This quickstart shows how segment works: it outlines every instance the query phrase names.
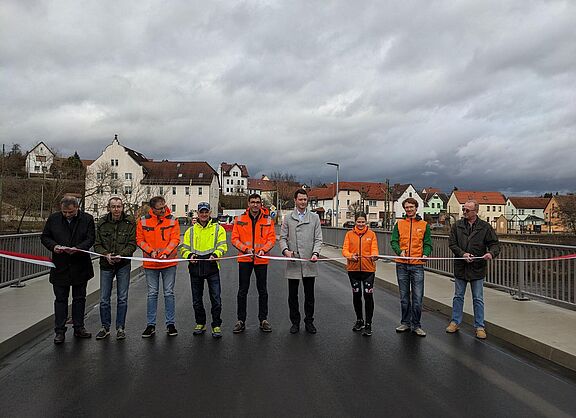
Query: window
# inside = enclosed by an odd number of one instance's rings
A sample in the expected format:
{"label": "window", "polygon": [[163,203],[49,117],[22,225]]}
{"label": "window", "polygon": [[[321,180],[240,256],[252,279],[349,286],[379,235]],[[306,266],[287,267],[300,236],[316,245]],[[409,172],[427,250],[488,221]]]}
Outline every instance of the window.
{"label": "window", "polygon": [[132,173],[125,173],[125,180],[132,180]]}
{"label": "window", "polygon": [[496,211],[496,207],[494,206],[492,206],[492,209],[495,213]]}
{"label": "window", "polygon": [[113,167],[117,167],[118,165],[118,160],[116,159],[111,159],[111,166]]}
{"label": "window", "polygon": [[176,205],[174,204],[171,205],[171,210],[173,213],[176,212]]}
{"label": "window", "polygon": [[204,173],[202,172],[201,171],[198,175],[198,178],[203,178]]}
{"label": "window", "polygon": [[111,179],[116,180],[118,179],[118,173],[114,172],[112,172],[111,175]]}
{"label": "window", "polygon": [[535,210],[532,210],[532,214],[535,215]]}
{"label": "window", "polygon": [[487,206],[487,211],[490,211],[490,206]]}
{"label": "window", "polygon": [[99,194],[103,194],[103,188],[102,186],[98,186],[97,189],[97,193]]}
{"label": "window", "polygon": [[412,192],[409,192],[409,197],[412,197]]}
{"label": "window", "polygon": [[182,173],[178,173],[178,177],[181,178],[182,178],[183,174]]}
{"label": "window", "polygon": [[172,195],[176,195],[176,187],[172,187]]}
{"label": "window", "polygon": [[116,188],[114,188],[111,190],[112,194],[113,194],[117,195],[118,193],[118,189]]}
{"label": "window", "polygon": [[202,187],[199,187],[198,190],[198,195],[202,195],[203,193]]}
{"label": "window", "polygon": [[148,187],[147,185],[146,190],[147,195],[150,195],[151,193],[151,189],[149,185]]}
{"label": "window", "polygon": [[232,174],[233,177],[238,177],[238,172],[234,171]]}
{"label": "window", "polygon": [[350,203],[350,200],[347,200],[347,204],[349,207]]}
{"label": "window", "polygon": [[36,160],[39,162],[46,162],[46,156],[36,156]]}
{"label": "window", "polygon": [[350,191],[347,191],[347,195],[350,195]]}
{"label": "window", "polygon": [[98,204],[96,203],[94,203],[93,208],[93,212],[96,212],[97,214],[98,210]]}
{"label": "window", "polygon": [[[191,187],[187,186],[185,188],[185,195],[188,195],[186,196],[190,195],[190,188]],[[188,212],[187,208],[186,211],[187,212]]]}
{"label": "window", "polygon": [[498,210],[500,211],[498,212],[502,212],[502,208],[500,205]]}
{"label": "window", "polygon": [[159,194],[162,195],[164,194],[164,188],[165,187],[161,186],[159,188]]}
{"label": "window", "polygon": [[189,206],[187,203],[185,206],[185,213],[187,214],[189,211]]}
{"label": "window", "polygon": [[40,166],[35,166],[34,169],[36,171],[40,171]]}
{"label": "window", "polygon": [[374,200],[369,200],[369,206],[376,206],[376,201]]}
{"label": "window", "polygon": [[132,187],[130,186],[125,186],[124,189],[124,193],[127,195],[131,195],[132,193]]}
{"label": "window", "polygon": [[96,178],[99,180],[103,179],[103,173],[99,172],[97,173],[96,174]]}

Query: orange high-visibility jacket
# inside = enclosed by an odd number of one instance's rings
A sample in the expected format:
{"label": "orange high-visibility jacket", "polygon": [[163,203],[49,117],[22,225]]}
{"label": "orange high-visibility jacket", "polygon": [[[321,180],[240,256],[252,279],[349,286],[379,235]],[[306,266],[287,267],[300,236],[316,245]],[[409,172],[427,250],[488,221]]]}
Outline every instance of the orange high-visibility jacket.
{"label": "orange high-visibility jacket", "polygon": [[[254,226],[249,214],[249,209],[243,214],[236,218],[233,227],[231,239],[231,244],[239,250],[239,254],[243,254],[252,250],[255,254],[261,250],[267,253],[274,247],[276,240],[274,225],[267,209],[262,207],[260,214],[256,220],[256,224]],[[256,257],[247,256],[238,258],[238,262],[253,262],[257,265],[262,264],[268,264],[269,260]]]}
{"label": "orange high-visibility jacket", "polygon": [[[376,272],[376,267],[375,262],[369,257],[378,255],[378,247],[376,235],[367,225],[363,230],[359,230],[356,226],[352,230],[347,232],[344,242],[342,252],[343,256],[347,258],[347,271],[357,271]],[[355,254],[361,256],[358,261],[355,261],[350,258]]]}
{"label": "orange high-visibility jacket", "polygon": [[[140,218],[137,224],[136,237],[137,244],[142,250],[145,257],[149,257],[154,250],[158,253],[157,258],[165,254],[169,259],[173,258],[177,258],[177,250],[180,240],[180,230],[179,223],[170,212],[167,207],[163,217],[159,217],[150,210],[148,214]],[[150,269],[161,269],[177,265],[177,262],[163,263],[144,261],[142,267]]]}
{"label": "orange high-visibility jacket", "polygon": [[[417,215],[415,218],[409,218],[401,219],[394,225],[391,240],[391,246],[398,256],[403,250],[406,257],[416,257],[429,256],[432,252],[432,240],[429,225]],[[408,264],[425,264],[424,260],[417,260],[395,259],[396,262]]]}

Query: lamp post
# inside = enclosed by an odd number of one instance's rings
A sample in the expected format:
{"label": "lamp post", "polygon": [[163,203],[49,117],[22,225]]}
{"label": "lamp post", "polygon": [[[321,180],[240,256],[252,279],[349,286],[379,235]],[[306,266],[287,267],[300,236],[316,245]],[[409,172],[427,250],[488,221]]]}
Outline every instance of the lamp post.
{"label": "lamp post", "polygon": [[340,226],[338,225],[339,220],[339,165],[338,163],[330,162],[325,163],[328,165],[335,166],[336,168],[336,212],[335,216],[336,222],[336,227]]}

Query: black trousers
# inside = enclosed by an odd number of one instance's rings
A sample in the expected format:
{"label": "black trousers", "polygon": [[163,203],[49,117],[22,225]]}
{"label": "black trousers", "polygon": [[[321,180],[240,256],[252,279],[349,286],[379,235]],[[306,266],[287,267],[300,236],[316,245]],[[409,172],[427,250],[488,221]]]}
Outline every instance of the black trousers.
{"label": "black trousers", "polygon": [[268,313],[267,273],[267,265],[265,264],[256,265],[251,262],[239,262],[239,287],[237,295],[237,316],[238,320],[245,322],[247,315],[247,297],[250,285],[252,271],[255,271],[256,282],[259,298],[259,303],[258,318],[260,322],[267,319]]}
{"label": "black trousers", "polygon": [[315,302],[314,291],[315,277],[303,277],[302,280],[294,279],[288,279],[289,291],[288,302],[290,313],[290,319],[293,324],[299,324],[301,319],[298,296],[299,283],[302,281],[304,290],[304,310],[305,316],[304,323],[313,323],[314,319],[314,306]]}
{"label": "black trousers", "polygon": [[364,294],[365,306],[366,313],[365,320],[367,324],[371,324],[374,310],[374,303],[373,292],[375,273],[371,272],[366,272],[352,271],[348,273],[353,293],[353,304],[357,319],[359,320],[363,319],[362,298],[362,294]]}
{"label": "black trousers", "polygon": [[84,327],[84,320],[86,297],[86,293],[87,283],[79,285],[67,286],[53,285],[53,289],[55,297],[54,305],[55,319],[55,332],[66,332],[66,323],[68,316],[68,300],[70,291],[70,287],[72,287],[72,317],[74,330]]}

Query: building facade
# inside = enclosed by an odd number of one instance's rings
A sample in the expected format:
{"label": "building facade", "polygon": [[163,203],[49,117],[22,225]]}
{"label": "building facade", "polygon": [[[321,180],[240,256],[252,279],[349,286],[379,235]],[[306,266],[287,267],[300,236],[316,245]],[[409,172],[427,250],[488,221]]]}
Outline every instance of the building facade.
{"label": "building facade", "polygon": [[41,141],[33,148],[26,154],[26,158],[25,169],[29,176],[32,175],[42,175],[50,173],[50,169],[54,161],[55,155],[45,144]]}
{"label": "building facade", "polygon": [[249,174],[246,165],[235,163],[229,164],[231,163],[222,162],[218,170],[218,176],[219,176],[222,194],[227,195],[233,195],[246,194],[248,190],[248,184]]}

